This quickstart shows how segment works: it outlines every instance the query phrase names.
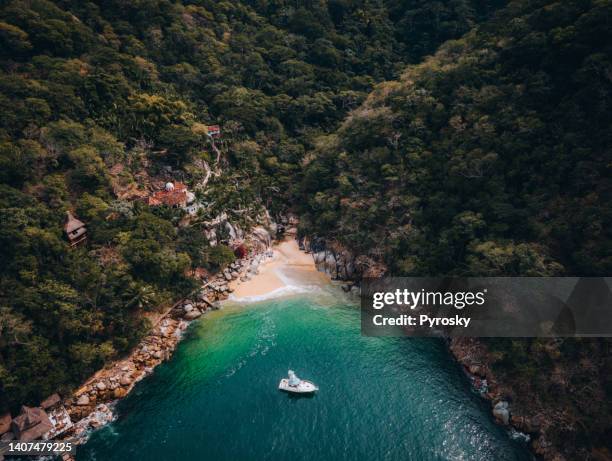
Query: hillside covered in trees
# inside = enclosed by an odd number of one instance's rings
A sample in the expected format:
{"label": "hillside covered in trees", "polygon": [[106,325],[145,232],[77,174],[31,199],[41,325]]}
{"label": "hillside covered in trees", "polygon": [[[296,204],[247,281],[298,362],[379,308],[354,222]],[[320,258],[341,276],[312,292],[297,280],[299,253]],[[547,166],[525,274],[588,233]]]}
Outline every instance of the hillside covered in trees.
{"label": "hillside covered in trees", "polygon": [[[301,216],[301,233],[331,241],[385,264],[393,275],[609,275],[612,269],[611,193],[612,4],[607,0],[381,0],[329,0],[290,2],[284,0],[198,1],[145,0],[131,1],[8,0],[0,3],[0,260],[0,407],[14,409],[22,403],[35,403],[53,391],[67,392],[107,361],[127,352],[147,330],[146,314],[194,289],[193,269],[218,270],[234,258],[230,247],[210,244],[201,226],[225,213],[229,221],[248,230],[267,211],[275,217],[290,210]],[[553,359],[529,342],[492,343],[508,376],[534,377],[541,363],[576,362],[587,353],[598,360],[605,343],[555,350]],[[142,200],[159,181],[183,181],[196,195],[200,208],[186,227],[182,209],[148,206]],[[609,435],[609,407],[575,409],[573,423],[582,429],[580,445],[599,444]],[[66,211],[70,210],[88,226],[88,244],[71,249],[62,232]],[[598,391],[611,393],[609,369],[595,363]],[[206,130],[209,124],[221,124],[220,155],[216,155]],[[546,382],[536,391],[551,396]]]}
{"label": "hillside covered in trees", "polygon": [[[299,179],[302,159],[316,137],[335,129],[349,110],[359,106],[375,83],[398,75],[405,63],[415,62],[446,39],[460,36],[496,8],[496,4],[478,1],[440,2],[398,1],[380,4],[363,1],[310,2],[298,7],[289,2],[179,2],[163,0],[82,2],[34,0],[1,2],[0,11],[0,100],[3,110],[0,126],[0,256],[0,406],[16,408],[20,403],[34,403],[55,390],[66,392],[109,359],[127,352],[147,328],[143,313],[171,302],[192,289],[195,283],[187,274],[198,266],[213,272],[233,257],[227,246],[211,247],[198,224],[227,213],[229,220],[248,229],[266,205],[273,214],[283,210]],[[149,208],[141,200],[160,179],[182,180],[197,193],[201,206],[191,227],[176,227],[184,212],[166,207]],[[88,244],[71,250],[62,232],[67,209],[87,225]],[[217,158],[206,134],[206,124],[219,123],[223,126],[222,155]]]}
{"label": "hillside covered in trees", "polygon": [[607,22],[612,10],[608,2],[560,2],[514,2],[494,19],[458,40],[449,41],[422,64],[409,67],[400,79],[379,84],[363,105],[351,112],[338,131],[319,140],[307,162],[302,189],[305,216],[304,227],[319,234],[334,237],[351,248],[380,255],[395,274],[566,275],[606,275],[612,272],[612,217],[610,180],[612,103],[611,73],[612,33]]}
{"label": "hillside covered in trees", "polygon": [[[360,107],[352,111],[336,132],[319,138],[306,159],[301,189],[302,230],[305,234],[319,236],[386,263],[390,275],[571,276],[609,276],[612,271],[612,86],[612,3],[605,1],[515,1],[458,40],[450,40],[418,65],[408,66],[399,79],[379,84]],[[612,437],[612,363],[609,340],[529,340],[483,339],[486,352],[480,359],[490,364],[517,412],[545,417],[548,441],[569,459],[594,459],[603,445],[609,450]]]}

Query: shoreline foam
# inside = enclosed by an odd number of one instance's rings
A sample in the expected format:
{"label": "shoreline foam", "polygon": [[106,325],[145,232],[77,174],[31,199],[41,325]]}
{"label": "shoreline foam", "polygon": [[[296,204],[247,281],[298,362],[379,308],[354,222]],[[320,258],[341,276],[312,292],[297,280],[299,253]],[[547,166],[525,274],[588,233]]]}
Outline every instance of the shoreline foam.
{"label": "shoreline foam", "polygon": [[[317,271],[312,256],[300,250],[294,235],[290,233],[282,242],[277,242],[270,247],[273,255],[270,259],[263,259],[250,279],[243,282],[237,279],[229,282],[231,297],[224,300],[239,304],[250,304],[268,299],[310,292],[324,284],[329,284],[330,280],[326,275]],[[171,318],[171,309],[157,317],[154,327],[127,357],[108,364],[92,376],[73,394],[62,402],[69,411],[80,405],[76,401],[96,382],[112,375],[114,369],[121,368],[123,373],[129,364],[131,373],[134,359],[141,349],[150,345],[151,340],[163,340],[158,350],[162,356],[154,360],[136,376],[132,376],[128,387],[118,386],[122,391],[120,396],[94,403],[90,410],[72,424],[68,431],[69,437],[79,444],[86,442],[92,430],[98,429],[117,418],[113,411],[115,403],[127,396],[139,381],[153,372],[157,365],[170,358],[176,347],[183,338],[183,332],[191,321]],[[172,334],[168,335],[160,334],[162,330],[170,328]],[[62,434],[57,436],[61,439],[66,436]],[[222,281],[222,275],[216,276]]]}
{"label": "shoreline foam", "polygon": [[273,247],[273,257],[264,261],[259,265],[257,273],[249,280],[242,282],[238,280],[231,281],[230,286],[233,291],[228,301],[240,303],[250,303],[287,295],[307,292],[311,290],[313,286],[330,283],[329,278],[324,274],[317,271],[312,256],[302,251],[294,237],[291,235]]}

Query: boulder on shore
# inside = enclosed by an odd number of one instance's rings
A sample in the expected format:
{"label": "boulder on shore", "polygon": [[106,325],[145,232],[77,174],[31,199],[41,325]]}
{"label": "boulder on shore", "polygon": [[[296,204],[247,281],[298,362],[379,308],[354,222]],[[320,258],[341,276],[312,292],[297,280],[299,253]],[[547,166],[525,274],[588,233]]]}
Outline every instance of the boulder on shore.
{"label": "boulder on shore", "polygon": [[127,395],[127,391],[125,388],[119,387],[115,389],[113,393],[114,398],[118,399],[121,398],[125,397]]}
{"label": "boulder on shore", "polygon": [[90,401],[90,400],[87,394],[82,394],[78,399],[76,403],[76,405],[83,406],[89,405]]}
{"label": "boulder on shore", "polygon": [[184,316],[185,319],[188,320],[193,320],[201,316],[202,315],[200,311],[196,309],[193,309]]}
{"label": "boulder on shore", "polygon": [[482,378],[486,376],[486,375],[485,371],[481,365],[477,364],[472,364],[468,366],[468,370],[470,374],[477,376]]}
{"label": "boulder on shore", "polygon": [[325,253],[324,251],[320,251],[313,254],[313,258],[315,263],[315,265],[317,265],[321,263],[325,260]]}
{"label": "boulder on shore", "polygon": [[498,401],[500,402],[496,403],[493,409],[493,414],[496,420],[504,425],[508,425],[510,420],[510,415],[509,406],[508,402],[502,401]]}
{"label": "boulder on shore", "polygon": [[269,232],[265,228],[261,226],[256,226],[252,231],[252,235],[255,241],[261,245],[264,249],[271,246],[272,240]]}

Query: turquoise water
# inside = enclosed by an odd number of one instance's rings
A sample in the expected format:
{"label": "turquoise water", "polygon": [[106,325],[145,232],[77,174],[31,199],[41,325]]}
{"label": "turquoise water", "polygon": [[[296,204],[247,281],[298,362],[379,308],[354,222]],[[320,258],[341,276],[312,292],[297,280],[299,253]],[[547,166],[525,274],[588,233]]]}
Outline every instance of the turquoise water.
{"label": "turquoise water", "polygon": [[[360,336],[360,311],[338,295],[310,295],[228,307],[193,324],[171,361],[160,366],[117,406],[118,418],[114,423],[94,433],[87,444],[79,448],[78,460],[233,460],[530,460],[527,450],[510,439],[504,430],[493,423],[487,404],[472,392],[466,378],[448,353],[443,342],[434,339],[372,338]],[[278,381],[286,375],[288,368],[294,369],[301,378],[314,380],[321,388],[316,396],[296,398],[277,390]]]}

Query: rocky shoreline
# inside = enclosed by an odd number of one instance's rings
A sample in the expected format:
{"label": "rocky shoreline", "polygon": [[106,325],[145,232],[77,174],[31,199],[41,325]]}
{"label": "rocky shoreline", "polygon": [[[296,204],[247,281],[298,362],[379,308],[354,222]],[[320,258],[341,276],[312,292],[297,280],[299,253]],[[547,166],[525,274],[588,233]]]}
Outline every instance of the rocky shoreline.
{"label": "rocky shoreline", "polygon": [[[228,298],[233,290],[230,282],[247,282],[258,273],[258,267],[266,259],[272,257],[271,245],[272,240],[268,232],[261,228],[255,228],[251,236],[257,243],[255,252],[242,259],[237,260],[215,276],[189,297],[175,303],[157,322],[152,329],[128,356],[107,366],[95,374],[70,396],[64,399],[62,403],[72,422],[57,438],[62,439],[72,439],[79,443],[84,443],[91,431],[111,422],[115,418],[114,409],[116,402],[129,394],[137,383],[152,373],[157,366],[171,357],[189,324],[208,312],[221,308],[220,302]],[[367,262],[352,260],[349,252],[333,253],[329,250],[314,251],[309,241],[300,240],[300,249],[312,254],[318,270],[326,273],[333,279],[338,279],[340,275],[347,283],[342,286],[343,290],[358,293],[358,284],[349,281],[362,273],[370,267]]]}
{"label": "rocky shoreline", "polygon": [[[483,343],[473,338],[450,338],[448,342],[450,352],[463,368],[473,386],[474,390],[491,403],[491,411],[497,423],[506,427],[513,438],[529,442],[535,454],[546,460],[563,460],[562,456],[546,438],[546,419],[538,415],[522,414],[512,401],[513,392],[497,380],[491,368],[488,351]],[[317,269],[327,274],[334,280],[343,281],[342,289],[359,295],[359,280],[365,277],[382,277],[388,270],[383,264],[365,256],[356,256],[335,242],[329,243],[321,239],[302,237],[299,241],[301,250],[312,253]]]}
{"label": "rocky shoreline", "polygon": [[492,369],[493,359],[485,344],[475,338],[450,338],[449,343],[449,349],[455,358],[463,368],[476,390],[478,390],[482,397],[491,402],[493,415],[498,423],[508,428],[511,433],[529,443],[534,453],[543,459],[548,460],[560,461],[566,459],[547,438],[547,430],[550,426],[550,419],[543,413],[534,415],[530,412],[519,409],[517,405],[513,404],[515,392],[506,384],[498,379]]}
{"label": "rocky shoreline", "polygon": [[233,289],[229,281],[247,281],[257,274],[259,265],[272,256],[270,234],[266,231],[259,228],[252,234],[257,243],[254,247],[255,251],[241,259],[237,259],[224,270],[214,276],[189,297],[178,301],[159,319],[152,329],[141,341],[128,356],[107,366],[96,373],[71,395],[62,401],[63,406],[70,417],[71,421],[56,438],[63,440],[70,439],[78,444],[86,441],[90,432],[110,422],[115,418],[114,409],[116,402],[130,393],[137,383],[152,373],[156,366],[169,359],[190,323],[212,310],[221,309],[221,302],[228,298]]}
{"label": "rocky shoreline", "polygon": [[[140,381],[151,374],[158,365],[170,358],[191,322],[211,311],[222,308],[221,302],[227,299],[234,290],[232,286],[249,281],[259,273],[259,265],[273,256],[272,239],[266,230],[260,227],[252,231],[250,238],[256,242],[255,251],[242,259],[238,259],[212,278],[190,296],[177,302],[166,312],[127,357],[112,363],[97,372],[70,396],[60,402],[71,420],[54,439],[59,440],[70,440],[77,444],[85,444],[91,432],[113,421],[116,417],[114,410],[117,402],[128,395]],[[314,252],[309,240],[298,240],[300,250],[312,255],[317,270],[326,273],[332,280],[344,280],[343,291],[359,295],[359,283],[355,281],[374,270],[379,271],[381,267],[368,258],[353,259],[349,251],[335,252],[329,249]],[[67,461],[74,458],[64,455],[63,459]],[[294,230],[288,230],[287,235],[294,235]]]}
{"label": "rocky shoreline", "polygon": [[[169,359],[190,323],[210,311],[221,307],[220,302],[228,298],[232,290],[229,281],[246,282],[258,273],[258,266],[272,255],[270,238],[265,238],[259,230],[258,240],[264,242],[259,251],[235,262],[204,285],[190,298],[179,301],[160,320],[129,356],[99,371],[86,382],[69,398],[63,403],[72,421],[76,421],[69,430],[64,431],[60,438],[74,438],[79,443],[85,443],[91,430],[101,427],[114,419],[114,404],[127,395],[137,383],[153,372],[156,366]],[[492,371],[486,347],[475,338],[453,338],[448,341],[450,351],[468,376],[475,390],[484,398],[491,402],[493,416],[499,424],[507,427],[512,436],[531,443],[534,452],[545,459],[556,460],[563,459],[545,438],[545,422],[537,416],[521,415],[512,404],[511,393],[499,383]],[[359,295],[359,280],[363,277],[379,276],[387,271],[385,266],[366,257],[356,257],[342,247],[302,238],[298,240],[300,250],[311,254],[318,270],[327,274],[333,280],[343,281],[341,289]]]}

